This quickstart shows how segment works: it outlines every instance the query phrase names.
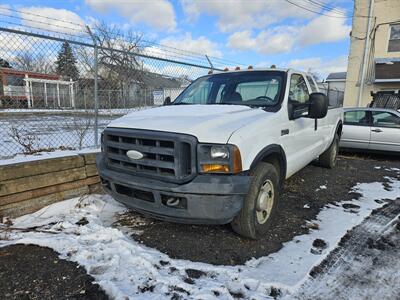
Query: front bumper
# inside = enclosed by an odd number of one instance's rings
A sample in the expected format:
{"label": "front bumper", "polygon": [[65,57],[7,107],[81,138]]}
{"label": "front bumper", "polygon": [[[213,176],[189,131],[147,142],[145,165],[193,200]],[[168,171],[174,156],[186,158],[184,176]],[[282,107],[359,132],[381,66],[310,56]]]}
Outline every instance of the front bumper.
{"label": "front bumper", "polygon": [[[183,184],[176,184],[148,178],[136,176],[112,170],[107,168],[103,155],[101,153],[96,156],[96,162],[99,174],[103,185],[106,191],[118,201],[135,210],[149,216],[159,219],[181,223],[200,224],[225,224],[230,222],[240,211],[243,205],[244,198],[248,191],[250,183],[250,176],[234,175],[198,175],[190,182]],[[178,203],[178,205],[170,205],[171,198],[173,203]]]}

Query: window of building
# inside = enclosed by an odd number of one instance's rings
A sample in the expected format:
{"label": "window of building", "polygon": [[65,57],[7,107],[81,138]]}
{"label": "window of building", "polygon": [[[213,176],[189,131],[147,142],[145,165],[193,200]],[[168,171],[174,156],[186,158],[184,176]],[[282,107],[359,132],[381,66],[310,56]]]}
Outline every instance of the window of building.
{"label": "window of building", "polygon": [[23,76],[19,75],[7,75],[6,77],[6,81],[8,86],[23,86],[25,85],[24,78]]}
{"label": "window of building", "polygon": [[390,35],[388,48],[388,52],[399,52],[400,50],[400,24],[394,24],[390,25]]}

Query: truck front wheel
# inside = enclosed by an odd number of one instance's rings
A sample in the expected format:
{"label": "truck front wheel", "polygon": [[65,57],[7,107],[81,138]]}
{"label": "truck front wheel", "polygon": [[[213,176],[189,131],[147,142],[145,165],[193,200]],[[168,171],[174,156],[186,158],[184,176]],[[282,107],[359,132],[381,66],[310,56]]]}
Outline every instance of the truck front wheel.
{"label": "truck front wheel", "polygon": [[272,164],[264,162],[260,162],[254,169],[250,171],[252,178],[249,191],[244,201],[242,210],[239,215],[235,217],[231,224],[234,231],[243,236],[254,239],[259,239],[268,231],[274,219],[277,209],[280,190],[279,183],[279,176],[275,166]]}
{"label": "truck front wheel", "polygon": [[337,163],[337,159],[339,148],[339,142],[340,138],[338,134],[335,134],[334,138],[331,145],[330,146],[324,153],[320,155],[319,160],[319,162],[322,167],[329,168],[331,169],[335,167]]}

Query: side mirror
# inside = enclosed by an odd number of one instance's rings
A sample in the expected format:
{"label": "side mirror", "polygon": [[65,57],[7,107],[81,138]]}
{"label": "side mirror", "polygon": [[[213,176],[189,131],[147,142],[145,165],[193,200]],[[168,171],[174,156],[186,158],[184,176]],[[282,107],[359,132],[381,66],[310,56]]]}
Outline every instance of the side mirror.
{"label": "side mirror", "polygon": [[326,95],[322,93],[312,93],[311,95],[310,93],[309,104],[308,113],[307,117],[309,118],[318,119],[324,118],[327,114],[328,108],[328,99]]}
{"label": "side mirror", "polygon": [[163,103],[164,107],[166,105],[170,105],[171,103],[171,99],[168,95],[168,97],[166,97]]}

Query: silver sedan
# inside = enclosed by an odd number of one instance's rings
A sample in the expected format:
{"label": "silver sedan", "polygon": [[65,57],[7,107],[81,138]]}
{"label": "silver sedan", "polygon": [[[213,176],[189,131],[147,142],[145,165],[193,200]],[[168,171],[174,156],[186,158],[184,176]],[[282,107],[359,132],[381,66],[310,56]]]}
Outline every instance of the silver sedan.
{"label": "silver sedan", "polygon": [[400,112],[391,109],[369,108],[345,108],[344,113],[344,119],[343,134],[341,138],[340,145],[341,148],[349,148],[366,150],[392,152],[396,152],[400,153]]}

